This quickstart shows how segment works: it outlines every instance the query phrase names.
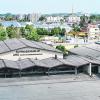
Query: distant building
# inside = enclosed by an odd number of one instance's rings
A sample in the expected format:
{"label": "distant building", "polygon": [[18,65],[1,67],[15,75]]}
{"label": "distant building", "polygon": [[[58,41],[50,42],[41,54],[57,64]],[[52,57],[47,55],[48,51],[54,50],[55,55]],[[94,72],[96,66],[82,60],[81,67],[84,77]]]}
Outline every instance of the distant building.
{"label": "distant building", "polygon": [[16,21],[2,21],[0,22],[4,27],[8,27],[12,25],[15,27],[22,27],[20,23]]}
{"label": "distant building", "polygon": [[75,15],[69,15],[71,16],[67,17],[67,22],[70,23],[79,23],[80,21],[80,17]]}
{"label": "distant building", "polygon": [[16,20],[22,20],[24,18],[22,14],[17,14],[15,17]]}
{"label": "distant building", "polygon": [[63,21],[63,17],[57,16],[50,16],[46,17],[46,22],[51,23],[56,23],[61,22],[62,19]]}
{"label": "distant building", "polygon": [[99,25],[93,24],[89,24],[87,30],[89,37],[90,38],[98,38],[100,35],[100,30],[98,26]]}
{"label": "distant building", "polygon": [[72,29],[73,28],[68,25],[66,24],[68,23],[59,24],[61,23],[53,23],[49,24],[43,23],[44,24],[40,23],[35,23],[34,26],[36,28],[43,28],[48,30],[51,31],[51,29],[58,27],[62,28],[60,29],[65,28],[67,33],[71,31]]}
{"label": "distant building", "polygon": [[28,14],[27,16],[27,20],[31,22],[37,22],[39,20],[40,16],[40,14],[36,13],[31,13],[33,14]]}

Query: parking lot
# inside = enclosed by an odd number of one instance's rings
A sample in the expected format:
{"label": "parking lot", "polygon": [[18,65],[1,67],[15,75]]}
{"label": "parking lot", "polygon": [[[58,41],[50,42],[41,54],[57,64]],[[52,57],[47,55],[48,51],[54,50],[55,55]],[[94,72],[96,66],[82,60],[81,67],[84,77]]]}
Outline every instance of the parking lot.
{"label": "parking lot", "polygon": [[67,81],[63,79],[61,80],[48,80],[32,81],[16,82],[0,83],[0,100],[100,100],[100,80],[96,80],[80,81]]}

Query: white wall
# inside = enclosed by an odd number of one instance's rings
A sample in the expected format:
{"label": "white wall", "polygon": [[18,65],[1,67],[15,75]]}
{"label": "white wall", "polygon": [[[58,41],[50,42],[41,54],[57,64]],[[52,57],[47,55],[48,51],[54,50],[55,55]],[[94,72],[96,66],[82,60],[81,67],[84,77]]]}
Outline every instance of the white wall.
{"label": "white wall", "polygon": [[[55,53],[59,58],[63,58],[63,54],[62,53],[52,52],[53,51],[40,50],[40,52],[36,52],[26,53],[18,53],[21,55],[17,56],[15,56],[13,55],[17,52],[15,51],[11,52],[2,54],[0,54],[0,59],[6,59],[15,61],[19,59],[19,58],[23,59],[27,58],[31,58],[36,59],[36,58],[41,60],[42,59],[48,58],[51,57],[55,57]],[[23,54],[37,54],[35,55],[24,55],[23,57]],[[33,50],[34,50],[34,49],[33,48]]]}
{"label": "white wall", "polygon": [[84,67],[84,71],[88,73],[86,74],[89,74],[91,77],[92,73],[92,67],[91,62],[90,64]]}
{"label": "white wall", "polygon": [[100,73],[100,66],[98,66],[98,73]]}

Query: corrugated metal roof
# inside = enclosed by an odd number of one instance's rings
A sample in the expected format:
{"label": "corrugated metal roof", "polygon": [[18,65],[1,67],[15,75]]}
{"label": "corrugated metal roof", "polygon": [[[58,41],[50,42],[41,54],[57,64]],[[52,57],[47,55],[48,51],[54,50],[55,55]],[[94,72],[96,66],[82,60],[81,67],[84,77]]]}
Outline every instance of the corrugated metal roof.
{"label": "corrugated metal roof", "polygon": [[45,59],[39,61],[45,64],[48,68],[50,68],[58,66],[63,65],[63,63],[57,59],[56,59],[52,57]]}
{"label": "corrugated metal roof", "polygon": [[16,69],[20,69],[20,67],[17,63],[16,61],[6,60],[4,60],[5,66],[8,68]]}
{"label": "corrugated metal roof", "polygon": [[55,67],[59,67],[60,66],[65,65],[66,68],[67,66],[74,67],[80,67],[86,65],[90,63],[100,65],[100,58],[95,59],[91,59],[84,57],[76,55],[70,55],[65,58],[67,59],[56,58],[56,59],[52,57],[45,59],[41,60],[27,59],[23,59],[16,61],[4,60],[6,59],[2,60],[1,58],[0,63],[0,69],[5,68],[9,68],[19,70],[17,69],[22,70],[27,69],[33,67],[38,67],[36,68],[40,67],[47,68],[47,69]]}
{"label": "corrugated metal roof", "polygon": [[26,69],[32,67],[34,67],[36,65],[33,63],[28,59],[23,59],[21,60],[16,61],[17,63],[20,67],[20,69],[23,69],[21,70]]}
{"label": "corrugated metal roof", "polygon": [[0,22],[4,27],[8,27],[12,25],[15,27],[21,27],[21,24],[19,22],[15,21],[2,21],[4,22]]}
{"label": "corrugated metal roof", "polygon": [[24,39],[8,39],[4,41],[0,41],[0,53],[2,54],[3,53],[12,51],[24,48],[28,48],[29,47],[38,49],[50,51],[54,52],[58,52],[61,53],[61,52],[53,47],[46,44],[40,42],[32,41]]}
{"label": "corrugated metal roof", "polygon": [[70,55],[66,57],[65,61],[69,62],[75,66],[78,67],[89,64],[89,62],[79,56],[75,55]]}
{"label": "corrugated metal roof", "polygon": [[74,54],[81,55],[82,56],[95,58],[99,56],[100,56],[100,52],[96,50],[90,49],[92,48],[82,47],[79,47],[71,49],[68,51]]}
{"label": "corrugated metal roof", "polygon": [[9,40],[5,40],[4,42],[9,49],[12,50],[16,50],[17,49],[26,47],[27,46],[22,43],[17,39],[7,39]]}
{"label": "corrugated metal roof", "polygon": [[0,41],[0,53],[9,52],[10,50],[3,41]]}

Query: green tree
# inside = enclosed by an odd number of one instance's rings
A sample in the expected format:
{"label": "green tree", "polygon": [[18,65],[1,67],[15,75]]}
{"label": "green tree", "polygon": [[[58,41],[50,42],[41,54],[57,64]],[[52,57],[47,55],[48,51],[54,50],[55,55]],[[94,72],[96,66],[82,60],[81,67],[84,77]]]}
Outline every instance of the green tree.
{"label": "green tree", "polygon": [[34,28],[30,26],[31,27],[26,28],[28,29],[26,34],[26,38],[30,40],[32,40],[39,41],[40,37],[37,33],[37,30]]}
{"label": "green tree", "polygon": [[51,30],[51,35],[59,35],[61,32],[61,28],[60,27],[56,27]]}
{"label": "green tree", "polygon": [[5,40],[6,38],[6,30],[2,27],[0,25],[0,40]]}
{"label": "green tree", "polygon": [[74,37],[77,36],[78,36],[79,31],[80,33],[80,28],[77,26],[73,25],[73,29],[72,33]]}
{"label": "green tree", "polygon": [[12,24],[11,26],[7,27],[6,30],[7,33],[9,38],[19,38],[20,37],[19,34],[19,29],[18,28],[13,26]]}
{"label": "green tree", "polygon": [[39,36],[34,29],[31,33],[28,33],[26,38],[30,40],[40,41],[39,40]]}
{"label": "green tree", "polygon": [[43,28],[37,28],[37,34],[40,35],[49,35],[51,33],[49,31]]}
{"label": "green tree", "polygon": [[66,31],[66,30],[67,29],[63,28],[62,27],[60,35],[63,36],[65,35]]}
{"label": "green tree", "polygon": [[26,31],[24,27],[21,27],[20,29],[20,33],[22,37],[25,37],[26,33]]}
{"label": "green tree", "polygon": [[45,16],[41,16],[39,19],[39,21],[46,21],[47,20]]}
{"label": "green tree", "polygon": [[63,24],[64,23],[64,19],[60,19],[60,23]]}
{"label": "green tree", "polygon": [[13,20],[14,19],[14,15],[10,14],[12,13],[8,13],[6,14],[5,15],[5,20],[8,21]]}
{"label": "green tree", "polygon": [[25,29],[30,32],[32,32],[33,28],[33,26],[31,25],[26,25]]}
{"label": "green tree", "polygon": [[61,45],[57,45],[59,46],[56,46],[56,50],[57,49],[61,51],[62,51],[65,55],[67,51],[65,47],[66,46]]}

